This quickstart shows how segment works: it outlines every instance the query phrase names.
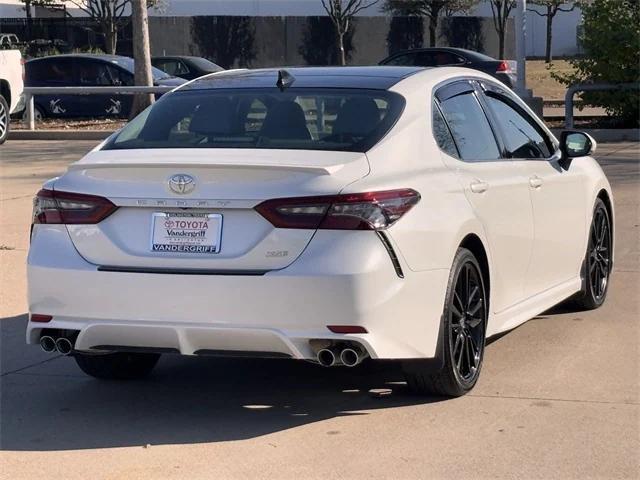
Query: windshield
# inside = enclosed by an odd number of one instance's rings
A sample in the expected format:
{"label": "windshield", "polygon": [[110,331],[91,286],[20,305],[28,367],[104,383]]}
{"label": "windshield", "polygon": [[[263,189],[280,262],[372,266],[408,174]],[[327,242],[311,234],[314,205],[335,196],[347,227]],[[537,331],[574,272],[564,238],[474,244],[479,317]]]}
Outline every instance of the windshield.
{"label": "windshield", "polygon": [[[125,69],[133,74],[135,73],[134,60],[126,57],[122,57],[109,61]],[[172,76],[157,68],[151,67],[153,79],[155,80],[167,78],[172,78]]]}
{"label": "windshield", "polygon": [[226,89],[179,91],[166,95],[127,125],[107,142],[103,149],[188,148],[232,148],[367,151],[385,135],[399,117],[404,106],[404,98],[396,93],[380,90],[290,88],[282,92],[275,88]]}

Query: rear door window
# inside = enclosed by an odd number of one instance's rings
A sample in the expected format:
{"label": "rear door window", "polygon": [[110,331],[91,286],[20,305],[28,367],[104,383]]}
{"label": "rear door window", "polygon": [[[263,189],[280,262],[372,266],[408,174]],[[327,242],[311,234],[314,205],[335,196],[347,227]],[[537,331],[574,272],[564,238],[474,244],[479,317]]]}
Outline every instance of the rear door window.
{"label": "rear door window", "polygon": [[112,81],[108,68],[108,64],[102,62],[91,60],[80,60],[76,62],[79,85],[84,86],[112,86]]}
{"label": "rear door window", "polygon": [[403,54],[392,58],[384,64],[386,65],[395,66],[412,66],[416,65],[416,53],[409,53],[407,54]]}
{"label": "rear door window", "polygon": [[441,109],[453,137],[461,158],[466,161],[484,161],[500,159],[501,155],[494,134],[487,118],[475,94],[471,90],[449,98],[441,102]]}
{"label": "rear door window", "polygon": [[417,54],[415,65],[418,66],[423,66],[427,67],[432,66],[455,65],[464,63],[464,60],[460,57],[452,53],[444,51],[424,51]]}
{"label": "rear door window", "polygon": [[26,68],[27,80],[30,85],[75,86],[74,71],[74,61],[70,58],[59,58],[54,60],[38,60],[26,63]]}

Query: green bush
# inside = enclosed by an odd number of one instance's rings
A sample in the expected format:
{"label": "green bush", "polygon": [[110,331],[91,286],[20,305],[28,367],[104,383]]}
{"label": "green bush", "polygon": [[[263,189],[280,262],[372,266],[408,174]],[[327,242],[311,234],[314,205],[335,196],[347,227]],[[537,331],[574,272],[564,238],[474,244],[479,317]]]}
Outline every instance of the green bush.
{"label": "green bush", "polygon": [[[569,61],[576,70],[570,74],[554,74],[554,78],[567,85],[579,83],[621,83],[640,82],[640,0],[593,0],[582,3],[583,23],[581,30],[580,42],[584,50],[584,55]],[[589,105],[603,107],[609,115],[619,118],[621,126],[636,127],[640,124],[640,94],[637,90],[612,92],[586,92],[581,95],[584,103]]]}

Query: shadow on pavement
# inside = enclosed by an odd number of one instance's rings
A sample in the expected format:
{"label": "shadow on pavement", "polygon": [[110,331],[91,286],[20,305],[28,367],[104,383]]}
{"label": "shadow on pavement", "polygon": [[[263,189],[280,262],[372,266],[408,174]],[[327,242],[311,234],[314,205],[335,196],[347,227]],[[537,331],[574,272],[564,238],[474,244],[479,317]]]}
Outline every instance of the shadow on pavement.
{"label": "shadow on pavement", "polygon": [[[407,392],[398,364],[364,364],[353,369],[339,368],[326,369],[308,363],[288,360],[254,360],[198,358],[165,355],[148,380],[128,382],[98,381],[82,374],[71,358],[46,354],[37,347],[24,345],[25,314],[17,317],[0,319],[2,359],[2,376],[0,380],[0,450],[42,451],[210,442],[246,439],[340,416],[351,415],[366,415],[369,410],[435,402],[440,399],[412,396]],[[370,393],[370,389],[391,389],[390,394],[378,397]]]}

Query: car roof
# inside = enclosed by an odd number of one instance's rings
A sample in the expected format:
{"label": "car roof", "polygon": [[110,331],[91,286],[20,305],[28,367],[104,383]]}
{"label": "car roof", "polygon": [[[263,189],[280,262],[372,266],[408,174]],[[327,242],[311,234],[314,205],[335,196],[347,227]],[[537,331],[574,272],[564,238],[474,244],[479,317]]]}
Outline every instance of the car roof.
{"label": "car roof", "polygon": [[54,55],[36,58],[29,60],[29,62],[33,62],[37,61],[54,59],[65,58],[83,58],[100,60],[107,61],[111,62],[116,60],[123,59],[131,60],[131,58],[126,56],[103,54],[89,54],[77,53],[75,54],[66,54]]}
{"label": "car roof", "polygon": [[465,57],[471,60],[482,61],[497,61],[496,59],[485,54],[467,49],[455,47],[427,47],[425,48],[420,48],[401,50],[385,58],[382,62],[394,57],[412,53],[425,52],[445,51],[446,52],[455,53]]}
{"label": "car roof", "polygon": [[294,78],[293,87],[300,88],[341,88],[388,89],[403,79],[426,69],[422,67],[376,66],[364,66],[362,67],[289,67],[249,70],[236,70],[226,71],[200,78],[185,85],[179,90],[196,90],[226,88],[256,88],[275,87],[279,71],[284,70]]}
{"label": "car roof", "polygon": [[153,55],[152,60],[165,59],[184,59],[188,60],[192,59],[205,58],[203,57],[192,56],[186,55],[163,55],[161,56],[154,56]]}

